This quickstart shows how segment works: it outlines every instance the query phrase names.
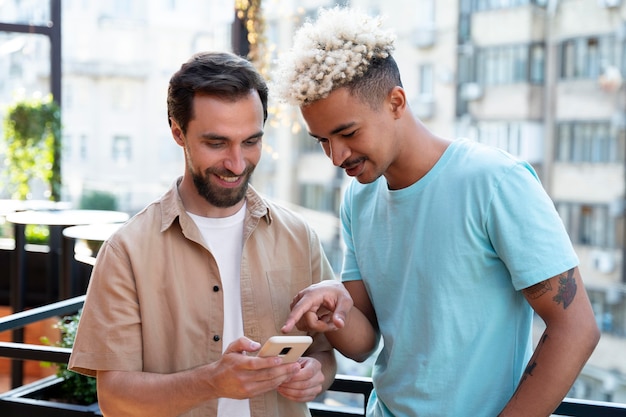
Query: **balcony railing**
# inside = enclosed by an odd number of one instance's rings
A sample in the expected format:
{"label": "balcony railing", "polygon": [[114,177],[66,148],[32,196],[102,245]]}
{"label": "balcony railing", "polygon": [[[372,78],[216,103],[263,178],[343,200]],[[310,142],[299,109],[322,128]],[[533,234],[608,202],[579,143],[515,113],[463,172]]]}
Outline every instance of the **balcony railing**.
{"label": "balcony railing", "polygon": [[[341,375],[337,375],[334,382],[329,390],[330,395],[334,392],[361,395],[361,400],[357,406],[351,405],[329,405],[322,401],[310,402],[309,407],[313,417],[346,417],[365,416],[365,407],[372,389],[372,382],[370,378]],[[73,298],[0,318],[0,332],[19,329],[29,324],[49,318],[75,313],[81,308],[84,302],[85,295]],[[0,342],[0,357],[5,357],[17,360],[33,360],[57,363],[67,363],[71,353],[71,349],[9,342]],[[587,417],[626,417],[626,404],[566,398],[555,411],[554,416]],[[2,404],[3,394],[0,392],[0,413],[3,409]],[[5,417],[13,416],[2,411],[1,415]]]}

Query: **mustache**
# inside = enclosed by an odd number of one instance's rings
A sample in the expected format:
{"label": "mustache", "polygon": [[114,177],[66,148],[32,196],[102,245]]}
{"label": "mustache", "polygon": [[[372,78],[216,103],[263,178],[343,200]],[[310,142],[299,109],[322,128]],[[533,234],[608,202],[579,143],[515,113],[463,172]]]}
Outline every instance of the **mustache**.
{"label": "mustache", "polygon": [[343,169],[348,169],[357,165],[367,160],[367,158],[363,156],[362,157],[356,158],[352,160],[348,160],[343,162],[340,166]]}
{"label": "mustache", "polygon": [[211,174],[223,177],[235,177],[246,176],[250,174],[255,170],[255,166],[251,165],[247,165],[243,172],[239,174],[236,174],[231,171],[227,169],[214,169],[210,168],[204,171],[206,176]]}

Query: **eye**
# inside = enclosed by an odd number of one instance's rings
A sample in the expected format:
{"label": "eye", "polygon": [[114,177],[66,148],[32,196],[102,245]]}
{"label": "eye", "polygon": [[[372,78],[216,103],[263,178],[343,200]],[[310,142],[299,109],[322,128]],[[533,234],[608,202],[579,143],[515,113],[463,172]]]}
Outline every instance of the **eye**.
{"label": "eye", "polygon": [[245,146],[249,146],[252,147],[257,145],[262,139],[261,137],[257,137],[246,140],[245,143],[244,141]]}
{"label": "eye", "polygon": [[328,139],[324,138],[313,138],[318,142],[316,143],[323,144],[324,144],[328,142]]}
{"label": "eye", "polygon": [[205,144],[208,147],[214,149],[219,149],[225,146],[225,142],[221,141],[206,141]]}
{"label": "eye", "polygon": [[356,130],[348,133],[345,133],[341,134],[342,137],[347,138],[353,137],[357,131]]}

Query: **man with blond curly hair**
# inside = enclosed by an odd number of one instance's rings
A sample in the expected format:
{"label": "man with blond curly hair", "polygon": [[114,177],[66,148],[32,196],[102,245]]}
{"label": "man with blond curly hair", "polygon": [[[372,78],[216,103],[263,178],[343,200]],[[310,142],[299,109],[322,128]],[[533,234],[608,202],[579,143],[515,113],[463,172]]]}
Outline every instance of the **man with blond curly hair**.
{"label": "man with blond curly hair", "polygon": [[[449,140],[433,134],[412,114],[393,56],[393,35],[382,28],[382,21],[354,10],[338,8],[321,11],[316,22],[307,22],[296,34],[292,50],[280,58],[275,91],[285,101],[298,106],[310,132],[333,163],[354,178],[346,190],[340,212],[345,250],[341,283],[325,282],[310,286],[295,297],[283,331],[298,329],[324,332],[331,343],[344,355],[360,362],[374,353],[382,341],[373,372],[374,390],[367,406],[367,416],[473,416],[549,416],[562,401],[598,342],[599,332],[578,268],[578,260],[561,221],[531,165],[502,151],[466,140]],[[547,325],[533,352],[532,343],[533,310]]]}

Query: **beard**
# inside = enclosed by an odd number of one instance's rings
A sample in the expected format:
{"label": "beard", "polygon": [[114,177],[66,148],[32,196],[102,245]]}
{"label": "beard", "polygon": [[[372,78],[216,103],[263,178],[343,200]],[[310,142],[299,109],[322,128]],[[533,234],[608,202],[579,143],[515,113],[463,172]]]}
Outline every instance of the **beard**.
{"label": "beard", "polygon": [[245,171],[240,175],[244,177],[243,183],[237,188],[225,188],[217,186],[211,183],[210,179],[212,175],[231,176],[235,176],[231,171],[220,171],[213,169],[208,169],[202,173],[191,172],[193,181],[199,195],[203,197],[207,202],[216,207],[223,208],[231,207],[237,204],[243,200],[247,191],[250,179],[255,166],[248,166]]}

